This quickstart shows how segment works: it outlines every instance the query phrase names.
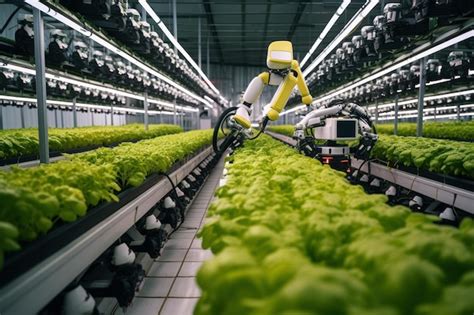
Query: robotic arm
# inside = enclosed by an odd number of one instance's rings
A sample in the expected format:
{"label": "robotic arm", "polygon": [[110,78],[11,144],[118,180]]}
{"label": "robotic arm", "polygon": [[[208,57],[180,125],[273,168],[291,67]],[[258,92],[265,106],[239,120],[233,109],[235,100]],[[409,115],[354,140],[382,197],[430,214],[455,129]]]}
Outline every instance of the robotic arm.
{"label": "robotic arm", "polygon": [[291,42],[287,41],[277,41],[271,43],[268,48],[267,63],[269,71],[262,73],[253,79],[245,91],[242,102],[233,118],[239,124],[245,128],[250,128],[251,124],[250,119],[251,106],[260,96],[265,85],[279,86],[270,103],[265,106],[264,115],[269,119],[274,121],[278,119],[280,113],[286,105],[286,104],[296,84],[302,95],[302,102],[308,105],[313,101],[299,65],[297,61],[293,59],[293,51]]}
{"label": "robotic arm", "polygon": [[[357,104],[337,100],[326,106],[316,109],[307,115],[296,125],[294,137],[298,140],[298,148],[306,154],[314,157],[331,156],[331,160],[336,156],[342,156],[347,159],[349,152],[349,146],[336,144],[337,140],[357,140],[357,134],[361,135],[358,146],[353,152],[355,157],[361,159],[368,159],[370,152],[378,138],[376,131],[366,110]],[[314,140],[327,140],[326,145],[317,145]]]}

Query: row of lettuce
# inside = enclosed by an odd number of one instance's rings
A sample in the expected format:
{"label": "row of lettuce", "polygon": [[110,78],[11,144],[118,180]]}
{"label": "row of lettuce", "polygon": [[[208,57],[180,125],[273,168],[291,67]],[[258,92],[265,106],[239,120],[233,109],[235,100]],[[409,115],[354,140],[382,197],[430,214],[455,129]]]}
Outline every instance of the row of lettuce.
{"label": "row of lettuce", "polygon": [[[372,152],[372,157],[387,162],[392,166],[402,165],[406,166],[415,167],[421,170],[428,170],[432,172],[465,178],[474,179],[474,143],[460,141],[448,140],[434,139],[422,137],[411,137],[380,135],[379,139],[376,144]],[[294,126],[283,125],[281,126],[272,126],[268,130],[289,136],[293,135]]]}
{"label": "row of lettuce", "polygon": [[[459,122],[429,122],[424,124],[423,131],[423,137],[428,138],[439,139],[454,140],[472,142],[474,141],[474,121],[461,121]],[[399,123],[397,136],[416,136],[416,123]],[[289,125],[274,125],[269,127],[270,130],[290,136],[293,136],[293,127]],[[393,124],[380,124],[376,126],[378,134],[393,135],[394,133],[394,128]]]}
{"label": "row of lettuce", "polygon": [[172,165],[211,143],[212,133],[209,129],[163,136],[134,143],[124,143],[113,148],[103,148],[83,153],[68,155],[66,160],[31,168],[14,167],[9,171],[0,171],[0,264],[2,260],[4,252],[21,249],[17,241],[31,241],[46,233],[58,222],[71,222],[86,214],[88,209],[97,205],[101,202],[111,202],[119,200],[117,194],[128,187],[140,185],[151,174],[165,172],[170,169]]}
{"label": "row of lettuce", "polygon": [[[423,137],[429,138],[453,140],[474,142],[474,121],[461,121],[459,122],[428,122],[424,124],[423,131]],[[402,136],[416,136],[416,123],[399,123],[398,126],[397,135]],[[382,134],[393,135],[394,131],[394,127],[393,124],[381,124],[377,126],[377,131]]]}
{"label": "row of lettuce", "polygon": [[[174,125],[150,125],[148,130],[144,130],[144,125],[132,124],[121,126],[95,127],[67,128],[61,129],[49,129],[49,147],[51,152],[66,152],[86,148],[107,146],[129,141],[135,141],[154,138],[162,135],[179,133],[183,131],[181,127]],[[23,157],[37,157],[39,152],[38,129],[20,129],[4,130],[0,131],[0,160],[6,160],[15,159]]]}
{"label": "row of lettuce", "polygon": [[197,281],[203,292],[194,314],[296,314],[379,315],[453,315],[470,314],[474,307],[474,221],[465,218],[459,229],[432,223],[438,218],[410,212],[403,206],[388,207],[385,195],[367,195],[360,186],[349,184],[341,173],[335,171],[266,136],[253,141],[249,141],[229,158],[226,184],[216,192],[216,201],[211,205],[206,223],[200,232],[204,247],[211,249],[216,257],[204,263],[197,275]]}

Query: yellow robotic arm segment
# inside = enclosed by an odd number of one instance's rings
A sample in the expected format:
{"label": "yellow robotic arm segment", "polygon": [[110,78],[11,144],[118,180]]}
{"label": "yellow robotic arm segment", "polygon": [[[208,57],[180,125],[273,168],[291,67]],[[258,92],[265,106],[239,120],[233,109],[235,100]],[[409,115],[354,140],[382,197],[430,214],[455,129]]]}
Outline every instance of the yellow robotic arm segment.
{"label": "yellow robotic arm segment", "polygon": [[297,85],[302,97],[302,102],[307,105],[310,105],[312,102],[312,96],[311,96],[302,72],[299,66],[299,65],[298,61],[294,60],[293,60],[291,65],[291,69],[295,71],[297,74]]}
{"label": "yellow robotic arm segment", "polygon": [[279,118],[279,114],[283,109],[285,107],[291,93],[298,80],[293,74],[294,73],[290,72],[284,79],[279,86],[276,92],[269,105],[270,108],[267,113],[268,118],[273,121],[277,120]]}

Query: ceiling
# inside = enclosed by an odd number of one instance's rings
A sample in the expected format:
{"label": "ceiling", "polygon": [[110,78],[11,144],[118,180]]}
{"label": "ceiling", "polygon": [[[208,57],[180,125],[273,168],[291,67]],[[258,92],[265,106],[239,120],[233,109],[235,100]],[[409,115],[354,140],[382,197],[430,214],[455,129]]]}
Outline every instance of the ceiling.
{"label": "ceiling", "polygon": [[[288,1],[276,0],[242,0],[238,1],[226,0],[177,0],[177,20],[178,40],[193,58],[197,62],[199,47],[198,41],[199,23],[201,28],[201,48],[203,69],[205,69],[207,50],[208,44],[211,64],[247,66],[265,66],[266,48],[271,41],[280,40],[291,40],[294,47],[294,57],[301,61],[338,7],[342,1],[328,0],[313,1],[303,0],[292,0]],[[349,6],[329,33],[314,56],[331,41],[366,0],[353,0]],[[172,6],[172,0],[148,0],[154,10],[166,24],[169,30],[173,33]]]}

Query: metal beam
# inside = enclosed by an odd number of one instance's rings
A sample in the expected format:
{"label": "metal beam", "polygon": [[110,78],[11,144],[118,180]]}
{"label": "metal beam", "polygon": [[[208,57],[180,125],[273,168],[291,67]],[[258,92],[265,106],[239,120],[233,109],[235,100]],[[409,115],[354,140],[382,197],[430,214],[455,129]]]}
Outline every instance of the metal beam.
{"label": "metal beam", "polygon": [[295,32],[299,22],[306,6],[307,2],[303,0],[300,0],[291,26],[290,27],[287,37],[287,39],[291,41],[292,38]]}
{"label": "metal beam", "polygon": [[240,45],[242,49],[243,60],[245,64],[246,60],[246,53],[243,49],[245,47],[246,27],[246,23],[245,25],[246,19],[246,5],[245,0],[242,0],[241,5],[241,36]]}
{"label": "metal beam", "polygon": [[221,47],[217,31],[217,29],[215,26],[214,17],[212,11],[211,4],[210,0],[204,0],[203,2],[203,6],[206,13],[206,16],[208,24],[209,31],[210,31],[213,37],[214,42],[218,50],[218,54],[220,62],[223,63],[224,61]]}
{"label": "metal beam", "polygon": [[420,72],[419,85],[418,106],[418,111],[417,122],[416,135],[417,137],[421,137],[423,133],[423,115],[424,101],[426,82],[426,57],[420,59]]}
{"label": "metal beam", "polygon": [[[264,60],[266,51],[266,45],[268,45],[267,41],[267,37],[269,21],[271,7],[271,3],[268,3],[266,7],[266,11],[264,24],[263,37],[263,45],[262,51],[263,53],[262,60]],[[280,26],[281,28],[281,25]]]}
{"label": "metal beam", "polygon": [[36,90],[38,113],[39,152],[41,163],[49,163],[49,154],[48,131],[47,102],[46,90],[45,67],[44,30],[43,19],[41,13],[38,9],[34,8],[33,10],[34,20],[34,30],[35,34],[34,39],[34,46],[36,70]]}

